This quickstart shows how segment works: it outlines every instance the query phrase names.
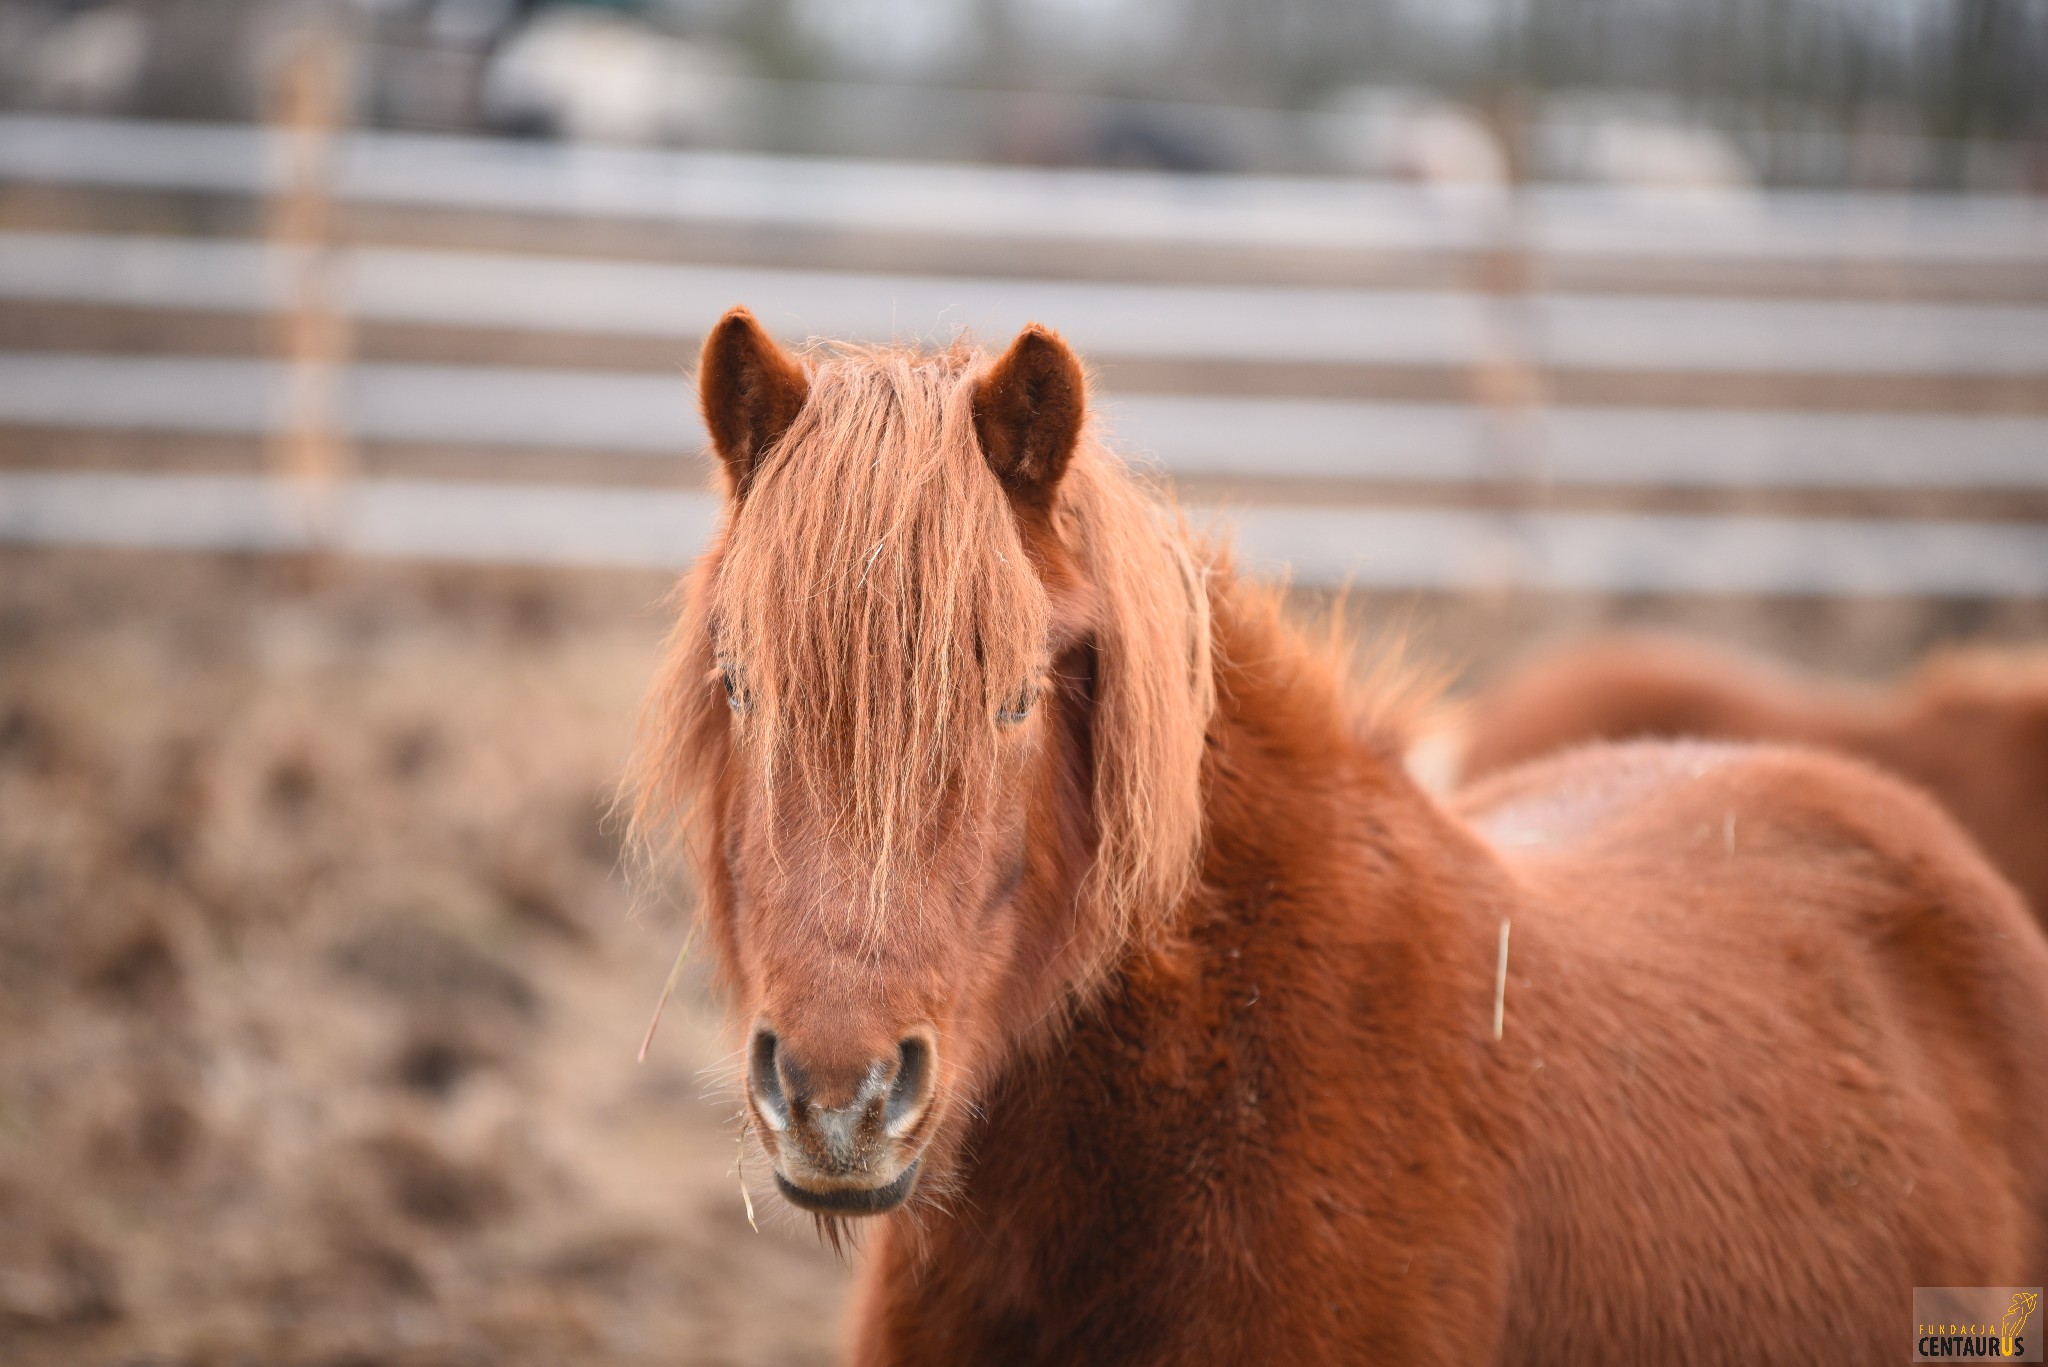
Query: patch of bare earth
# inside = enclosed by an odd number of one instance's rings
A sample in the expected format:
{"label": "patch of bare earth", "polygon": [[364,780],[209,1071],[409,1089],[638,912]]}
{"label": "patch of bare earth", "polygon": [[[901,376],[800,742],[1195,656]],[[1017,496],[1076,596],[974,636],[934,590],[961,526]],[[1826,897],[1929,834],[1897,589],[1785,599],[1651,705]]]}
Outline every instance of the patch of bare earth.
{"label": "patch of bare earth", "polygon": [[726,1051],[698,974],[687,975],[645,1066],[633,1054],[682,932],[679,908],[652,892],[628,893],[606,804],[665,623],[661,577],[356,567],[191,557],[12,552],[0,556],[0,1361],[13,1365],[815,1363],[834,1358],[848,1270],[806,1228],[763,1209],[760,1234],[749,1228],[735,1181],[733,1104],[717,1079]]}

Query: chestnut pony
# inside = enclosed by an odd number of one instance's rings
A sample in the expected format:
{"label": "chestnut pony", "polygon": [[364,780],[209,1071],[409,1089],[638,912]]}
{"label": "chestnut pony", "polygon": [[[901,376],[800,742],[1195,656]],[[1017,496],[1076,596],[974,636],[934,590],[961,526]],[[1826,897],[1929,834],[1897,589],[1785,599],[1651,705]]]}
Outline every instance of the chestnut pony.
{"label": "chestnut pony", "polygon": [[1467,779],[1484,776],[1557,750],[1598,740],[1694,738],[1790,742],[1852,753],[1920,785],[1956,818],[2030,903],[2037,918],[2048,927],[2048,656],[1980,651],[1938,656],[1894,690],[1878,692],[1805,678],[1746,657],[1693,643],[1656,637],[1616,636],[1565,647],[1526,665],[1473,703],[1461,767]]}
{"label": "chestnut pony", "polygon": [[1730,1363],[1903,1361],[1912,1341],[1912,1286],[2037,1284],[2048,1270],[2048,950],[2012,892],[1925,798],[1849,760],[1794,750],[1692,745],[1602,749],[1510,775],[1444,808],[1405,776],[1396,707],[1348,692],[1340,666],[1128,474],[1090,431],[1082,368],[1056,335],[1033,326],[1003,354],[820,346],[793,357],[736,311],[706,341],[700,397],[731,494],[653,692],[637,777],[643,831],[679,830],[696,861],[702,916],[744,1044],[747,1123],[783,1196],[834,1225],[870,1216],[852,1358],[862,1364]]}

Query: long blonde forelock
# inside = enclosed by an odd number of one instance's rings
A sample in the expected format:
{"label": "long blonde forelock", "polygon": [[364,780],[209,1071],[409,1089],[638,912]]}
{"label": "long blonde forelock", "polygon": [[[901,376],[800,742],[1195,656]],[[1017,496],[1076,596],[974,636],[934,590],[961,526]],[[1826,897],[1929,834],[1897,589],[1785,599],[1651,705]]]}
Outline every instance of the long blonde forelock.
{"label": "long blonde forelock", "polygon": [[[667,665],[649,701],[635,770],[636,828],[645,840],[680,823],[703,873],[709,858],[706,800],[725,761],[717,667],[738,667],[740,761],[757,766],[770,800],[796,782],[835,823],[831,836],[867,867],[871,916],[948,820],[972,819],[994,801],[1004,739],[994,717],[1046,663],[1051,606],[1024,549],[1009,500],[984,459],[973,426],[973,383],[990,359],[964,342],[941,352],[843,346],[809,353],[810,395],[797,419],[728,514],[717,555],[692,575]],[[1093,801],[1100,846],[1083,895],[1115,923],[1117,944],[1162,923],[1194,869],[1202,828],[1201,760],[1213,697],[1206,554],[1164,500],[1134,479],[1089,430],[1069,465],[1054,510],[1054,529],[1094,589],[1097,660]]]}
{"label": "long blonde forelock", "polygon": [[805,408],[739,506],[713,592],[715,648],[740,672],[742,745],[773,795],[797,781],[835,822],[832,837],[870,870],[868,897],[877,905],[945,822],[981,812],[992,797],[1000,744],[995,718],[1042,662],[1047,631],[1046,595],[1031,572],[999,484],[978,452],[966,376],[983,358],[962,345],[934,355],[896,349],[842,349],[816,358]]}

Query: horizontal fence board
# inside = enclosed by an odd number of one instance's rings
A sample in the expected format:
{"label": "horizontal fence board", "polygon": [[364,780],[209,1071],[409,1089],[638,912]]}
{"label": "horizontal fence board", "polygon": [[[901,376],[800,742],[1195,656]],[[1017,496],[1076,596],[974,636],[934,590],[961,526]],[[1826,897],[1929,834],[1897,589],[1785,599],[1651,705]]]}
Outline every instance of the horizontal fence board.
{"label": "horizontal fence board", "polygon": [[384,480],[355,480],[320,492],[273,477],[100,474],[0,474],[0,539],[17,544],[272,552],[326,548],[349,554],[436,560],[606,567],[683,567],[710,536],[718,503],[709,493],[651,489]]}
{"label": "horizontal fence board", "polygon": [[1591,593],[1687,593],[1869,597],[2038,597],[2048,592],[2048,528],[1924,520],[1564,512],[1480,513],[1450,510],[1290,508],[1261,506],[1232,515],[1243,557],[1253,570],[1288,571],[1298,583],[1398,589],[1493,590],[1510,588]]}
{"label": "horizontal fence board", "polygon": [[[729,306],[745,303],[783,337],[947,340],[964,329],[999,340],[1032,320],[1049,323],[1094,357],[1276,362],[1485,366],[1505,362],[1621,371],[2040,376],[2048,383],[2048,308],[1989,304],[1537,294],[1502,301],[1468,293],[1337,288],[1126,284],[702,266],[402,248],[360,248],[337,255],[336,302],[359,318],[544,331],[577,331],[696,338]],[[295,258],[261,243],[136,236],[0,233],[0,298],[243,312],[277,310],[287,301]]]}
{"label": "horizontal fence board", "polygon": [[1101,403],[1120,446],[1181,477],[1477,482],[1497,480],[1627,487],[1717,488],[2048,489],[2048,419],[2002,415],[1835,413],[1622,407],[1487,410],[1461,405],[1330,400],[1107,395]]}
{"label": "horizontal fence board", "polygon": [[[1214,518],[1232,529],[1242,561],[1255,572],[1290,574],[1297,583],[1422,590],[1511,587],[1552,591],[1963,597],[2048,596],[2048,532],[2032,527],[1950,522],[1896,522],[1868,519],[1555,513],[1490,514],[1443,510],[1341,510],[1263,506],[1232,510],[1192,509],[1197,522]],[[410,558],[679,569],[695,555],[717,520],[716,496],[688,491],[384,480],[355,480],[312,502],[299,487],[262,477],[101,474],[0,474],[0,542],[270,552],[323,545],[345,553]]]}
{"label": "horizontal fence board", "polygon": [[[1110,393],[1097,402],[1116,448],[1178,477],[1265,480],[1510,482],[1631,487],[1720,488],[2048,489],[2048,418],[1607,408],[1490,411],[1451,405]],[[685,376],[506,367],[360,364],[342,372],[337,416],[350,434],[364,440],[686,455],[698,452],[705,438]],[[276,428],[287,414],[292,371],[280,362],[204,358],[0,353],[0,425],[259,436]]]}
{"label": "horizontal fence board", "polygon": [[[363,440],[440,442],[644,452],[669,455],[695,453],[705,437],[685,377],[512,368],[364,364],[341,371],[336,417],[349,434]],[[291,367],[281,362],[205,358],[0,353],[0,424],[260,435],[282,427],[290,410]]]}
{"label": "horizontal fence board", "polygon": [[[1874,260],[2034,263],[2048,261],[2048,204],[2015,197],[1783,192],[1762,194],[1538,185],[1511,202],[1486,187],[1430,187],[1336,177],[1237,176],[953,165],[655,150],[412,134],[358,133],[340,141],[335,189],[342,198],[364,202],[525,213],[1021,240],[1430,252],[1488,250],[1511,232],[1515,242],[1539,254],[1703,259]],[[279,136],[246,126],[15,115],[0,118],[0,179],[254,196],[272,194],[285,183],[291,148]]]}

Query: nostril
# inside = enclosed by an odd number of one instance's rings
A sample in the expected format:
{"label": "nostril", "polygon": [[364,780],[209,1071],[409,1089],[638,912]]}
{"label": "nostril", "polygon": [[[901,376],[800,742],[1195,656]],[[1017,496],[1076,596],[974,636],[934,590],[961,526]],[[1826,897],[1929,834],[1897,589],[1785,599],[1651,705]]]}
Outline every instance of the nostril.
{"label": "nostril", "polygon": [[922,1112],[932,1089],[932,1048],[926,1040],[913,1036],[900,1042],[898,1066],[884,1109],[885,1128],[892,1134],[897,1134],[908,1128]]}
{"label": "nostril", "polygon": [[765,1121],[771,1128],[779,1131],[787,1128],[789,1121],[788,1107],[779,1076],[777,1055],[778,1041],[772,1031],[762,1028],[756,1031],[751,1045],[749,1067],[749,1085],[755,1102]]}

